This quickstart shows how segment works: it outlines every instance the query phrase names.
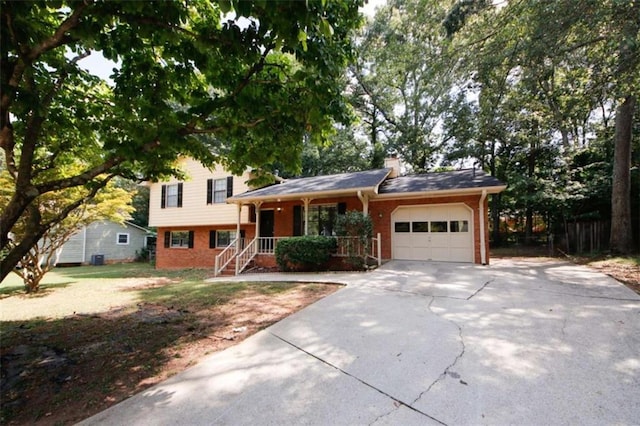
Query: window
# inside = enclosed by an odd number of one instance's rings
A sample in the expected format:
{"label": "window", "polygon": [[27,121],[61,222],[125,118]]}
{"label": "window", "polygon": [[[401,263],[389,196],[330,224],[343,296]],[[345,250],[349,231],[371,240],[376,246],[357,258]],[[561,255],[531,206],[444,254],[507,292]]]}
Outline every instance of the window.
{"label": "window", "polygon": [[233,196],[233,176],[227,176],[229,177],[218,179],[207,179],[207,204],[212,204],[225,203],[227,198]]}
{"label": "window", "polygon": [[412,222],[412,232],[424,233],[428,232],[428,222],[424,221],[426,222]]}
{"label": "window", "polygon": [[448,226],[447,227],[448,223],[447,221],[434,221],[430,222],[430,232],[434,233],[447,232]]}
{"label": "window", "polygon": [[216,247],[222,248],[230,245],[232,241],[236,239],[236,231],[217,231],[216,234],[217,241],[216,242]]}
{"label": "window", "polygon": [[129,233],[118,233],[117,236],[117,245],[128,245],[129,243]]}
{"label": "window", "polygon": [[469,232],[468,225],[468,221],[466,220],[462,220],[464,221],[450,221],[450,232]]}
{"label": "window", "polygon": [[161,208],[182,207],[182,203],[183,183],[176,183],[178,184],[162,185],[161,194]]}
{"label": "window", "polygon": [[334,227],[337,214],[337,205],[311,205],[309,208],[309,225],[308,229],[309,235],[324,235],[329,236],[334,235]]}
{"label": "window", "polygon": [[193,231],[172,231],[168,232],[169,236],[168,245],[165,239],[165,246],[173,248],[193,248]]}
{"label": "window", "polygon": [[396,233],[406,233],[410,232],[410,223],[408,222],[395,222],[394,225],[394,229]]}
{"label": "window", "polygon": [[[331,236],[335,235],[335,225],[337,217],[346,213],[346,203],[336,203],[338,204],[318,205],[309,205],[308,217],[309,221],[308,226],[308,235],[322,235]],[[303,235],[305,230],[305,218],[303,206],[293,206],[294,224],[293,235],[298,236]]]}

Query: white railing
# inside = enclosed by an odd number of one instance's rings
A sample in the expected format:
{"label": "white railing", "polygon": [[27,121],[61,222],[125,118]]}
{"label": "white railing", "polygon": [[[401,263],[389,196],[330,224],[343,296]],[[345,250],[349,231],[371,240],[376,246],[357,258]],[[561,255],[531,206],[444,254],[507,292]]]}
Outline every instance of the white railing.
{"label": "white railing", "polygon": [[275,255],[275,249],[279,241],[288,237],[259,237],[258,240],[258,253],[260,254]]}
{"label": "white railing", "polygon": [[[356,256],[360,256],[375,259],[380,267],[381,263],[381,235],[379,232],[376,237],[371,238],[368,248],[360,241],[358,237],[334,237],[337,241],[337,249],[334,255],[339,257]],[[276,247],[279,241],[289,237],[258,237],[249,242],[244,249],[236,256],[236,275],[240,274],[258,254],[263,255],[274,255]],[[216,257],[216,271],[218,271],[218,258],[231,248],[233,249],[233,255],[221,266],[220,271],[231,261],[235,254],[235,244],[232,243],[226,250]]]}
{"label": "white railing", "polygon": [[[215,257],[214,272],[214,276],[218,276],[226,267],[233,259],[236,256],[237,250],[236,251],[238,239],[236,238],[221,252]],[[241,240],[241,244],[244,242]]]}
{"label": "white railing", "polygon": [[255,256],[256,256],[257,252],[256,248],[258,247],[257,242],[258,238],[254,238],[251,242],[249,242],[242,252],[237,255],[235,268],[236,266],[235,274],[237,275],[241,273],[248,265]]}
{"label": "white railing", "polygon": [[343,257],[354,256],[371,258],[377,261],[379,267],[381,264],[381,235],[379,232],[376,237],[371,238],[367,247],[358,237],[335,237],[337,241],[337,250],[334,256]]}

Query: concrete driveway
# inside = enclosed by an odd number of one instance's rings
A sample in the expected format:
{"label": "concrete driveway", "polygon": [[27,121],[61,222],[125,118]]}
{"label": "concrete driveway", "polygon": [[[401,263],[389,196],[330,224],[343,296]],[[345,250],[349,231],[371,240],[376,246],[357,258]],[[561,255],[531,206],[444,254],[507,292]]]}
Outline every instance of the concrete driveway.
{"label": "concrete driveway", "polygon": [[[210,357],[194,367],[83,422],[87,424],[168,425],[182,424],[277,425],[297,424],[338,425],[522,424],[539,425],[562,424],[640,424],[640,296],[609,277],[586,268],[567,263],[530,260],[497,260],[490,266],[392,261],[372,273],[284,276],[289,280],[344,282],[348,286],[235,346]],[[273,279],[282,275],[245,276],[240,279]]]}

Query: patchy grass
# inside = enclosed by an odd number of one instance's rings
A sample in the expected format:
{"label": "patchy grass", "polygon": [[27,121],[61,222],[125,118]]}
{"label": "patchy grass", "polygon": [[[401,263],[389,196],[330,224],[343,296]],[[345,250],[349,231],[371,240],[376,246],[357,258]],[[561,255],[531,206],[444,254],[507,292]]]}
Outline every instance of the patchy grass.
{"label": "patchy grass", "polygon": [[0,304],[2,335],[0,343],[1,371],[0,424],[71,424],[98,412],[194,364],[204,356],[232,345],[324,296],[336,290],[337,286],[321,284],[222,282],[208,283],[204,281],[211,273],[206,270],[156,271],[144,263],[56,269],[45,277],[43,291],[35,295],[20,294],[21,283],[2,283],[3,295]]}

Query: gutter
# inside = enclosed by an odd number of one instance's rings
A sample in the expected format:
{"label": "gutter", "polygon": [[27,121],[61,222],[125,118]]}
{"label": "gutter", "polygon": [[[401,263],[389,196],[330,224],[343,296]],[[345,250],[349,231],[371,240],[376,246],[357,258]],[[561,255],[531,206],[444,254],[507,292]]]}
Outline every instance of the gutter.
{"label": "gutter", "polygon": [[480,233],[480,250],[481,264],[486,266],[487,262],[486,246],[485,227],[485,215],[484,202],[487,196],[487,190],[483,189],[481,197],[479,201],[479,211]]}
{"label": "gutter", "polygon": [[466,195],[477,195],[480,191],[485,192],[488,194],[493,194],[501,192],[506,189],[507,185],[503,185],[499,186],[481,187],[456,189],[410,192],[391,192],[380,194],[376,194],[375,198],[374,198],[369,201],[379,201],[393,199],[424,198]]}

